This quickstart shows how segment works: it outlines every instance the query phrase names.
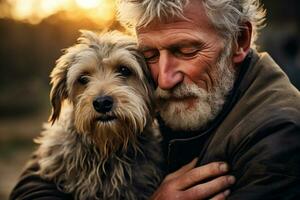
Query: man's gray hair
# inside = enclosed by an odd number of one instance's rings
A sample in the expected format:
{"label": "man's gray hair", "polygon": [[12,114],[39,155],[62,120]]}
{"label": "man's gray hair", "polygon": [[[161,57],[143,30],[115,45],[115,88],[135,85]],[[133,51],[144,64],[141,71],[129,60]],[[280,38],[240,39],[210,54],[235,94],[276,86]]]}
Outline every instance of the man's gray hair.
{"label": "man's gray hair", "polygon": [[[207,15],[222,37],[227,41],[231,41],[237,38],[246,21],[252,23],[252,36],[251,47],[256,49],[255,43],[257,36],[258,29],[260,29],[263,25],[265,15],[265,11],[260,4],[259,0],[202,0]],[[121,23],[124,26],[131,30],[137,27],[144,27],[154,20],[163,20],[174,17],[183,17],[183,10],[185,5],[192,1],[197,1],[195,0],[118,0],[118,19]]]}

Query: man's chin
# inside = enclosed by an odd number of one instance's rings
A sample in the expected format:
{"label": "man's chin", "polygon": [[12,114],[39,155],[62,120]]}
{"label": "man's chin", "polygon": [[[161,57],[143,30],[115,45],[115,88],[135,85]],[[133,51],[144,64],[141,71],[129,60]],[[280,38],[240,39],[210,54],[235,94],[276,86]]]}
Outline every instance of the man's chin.
{"label": "man's chin", "polygon": [[188,110],[192,110],[190,111],[197,109],[197,98],[193,97],[189,97],[187,98],[175,99],[171,99],[167,102],[172,106],[175,107],[176,111],[177,109],[179,113],[181,111],[183,112]]}
{"label": "man's chin", "polygon": [[212,116],[210,106],[204,103],[205,105],[200,106],[197,102],[192,101],[192,105],[191,102],[187,103],[179,102],[169,102],[169,103],[165,105],[161,105],[160,112],[160,114],[163,120],[168,127],[174,130],[179,131],[177,130],[188,131],[193,131],[198,130],[205,126]]}
{"label": "man's chin", "polygon": [[[201,126],[199,126],[199,123],[194,123],[196,122],[191,121],[184,116],[181,115],[161,113],[161,116],[164,121],[166,126],[175,131],[193,131],[197,130],[201,128]],[[169,116],[171,115],[174,117],[170,119]]]}

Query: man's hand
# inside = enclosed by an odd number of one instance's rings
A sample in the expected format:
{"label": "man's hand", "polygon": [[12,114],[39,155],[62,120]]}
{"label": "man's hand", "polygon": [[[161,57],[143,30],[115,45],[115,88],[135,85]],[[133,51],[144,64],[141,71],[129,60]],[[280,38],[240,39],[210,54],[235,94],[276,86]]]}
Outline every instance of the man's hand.
{"label": "man's hand", "polygon": [[[174,172],[166,176],[160,186],[156,191],[151,198],[151,200],[182,200],[180,199],[189,200],[198,200],[205,199],[210,197],[214,200],[223,200],[229,195],[230,191],[228,187],[235,183],[235,178],[232,176],[224,175],[228,170],[228,164],[221,162],[214,162],[200,167],[194,168],[198,159],[194,159],[193,161]],[[199,184],[202,180],[214,178],[215,177],[217,178],[211,180],[204,183]]]}

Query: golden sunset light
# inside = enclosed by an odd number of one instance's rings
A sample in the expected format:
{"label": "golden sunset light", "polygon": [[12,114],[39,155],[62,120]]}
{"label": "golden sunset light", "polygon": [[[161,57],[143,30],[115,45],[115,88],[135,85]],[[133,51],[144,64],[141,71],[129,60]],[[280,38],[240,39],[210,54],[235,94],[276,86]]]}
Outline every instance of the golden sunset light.
{"label": "golden sunset light", "polygon": [[114,0],[6,0],[10,6],[10,11],[6,13],[10,13],[10,16],[0,16],[3,17],[10,17],[17,20],[21,20],[26,21],[30,23],[36,24],[45,18],[56,13],[60,11],[65,11],[72,18],[79,18],[83,16],[87,17],[95,22],[100,24],[104,24],[110,21],[114,18],[114,8],[115,10]]}
{"label": "golden sunset light", "polygon": [[98,7],[102,2],[101,0],[76,0],[76,2],[81,8],[86,9],[90,9]]}

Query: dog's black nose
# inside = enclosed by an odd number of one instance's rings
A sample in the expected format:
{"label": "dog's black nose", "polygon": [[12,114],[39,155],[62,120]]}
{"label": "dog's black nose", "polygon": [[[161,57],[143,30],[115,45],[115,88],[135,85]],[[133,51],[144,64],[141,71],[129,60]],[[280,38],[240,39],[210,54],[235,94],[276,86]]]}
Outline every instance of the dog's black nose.
{"label": "dog's black nose", "polygon": [[96,111],[100,113],[105,113],[111,111],[114,101],[113,103],[113,98],[110,96],[103,96],[95,98],[93,102],[93,106]]}

